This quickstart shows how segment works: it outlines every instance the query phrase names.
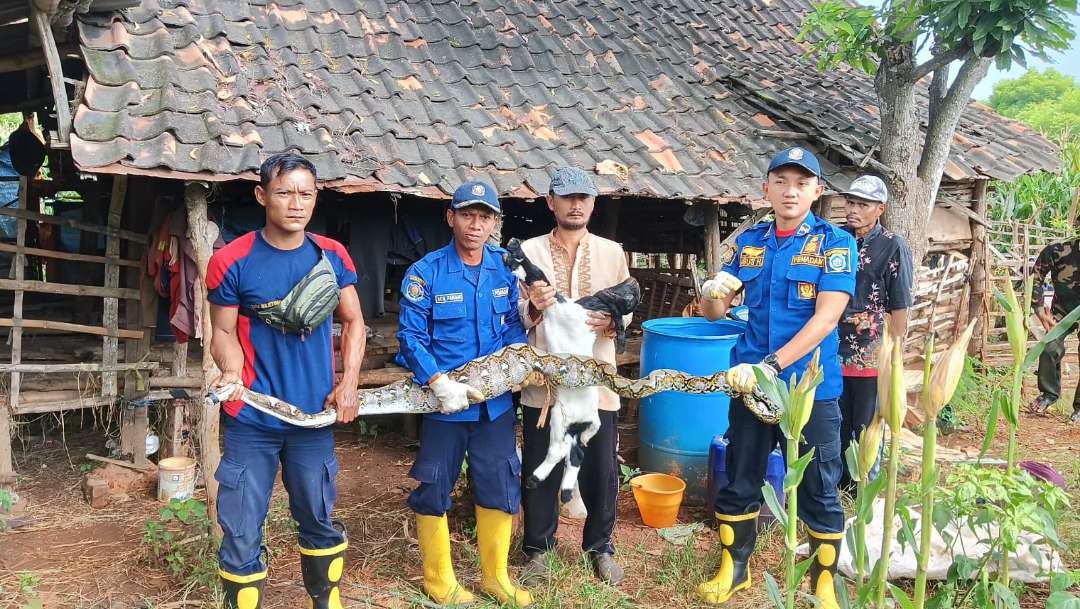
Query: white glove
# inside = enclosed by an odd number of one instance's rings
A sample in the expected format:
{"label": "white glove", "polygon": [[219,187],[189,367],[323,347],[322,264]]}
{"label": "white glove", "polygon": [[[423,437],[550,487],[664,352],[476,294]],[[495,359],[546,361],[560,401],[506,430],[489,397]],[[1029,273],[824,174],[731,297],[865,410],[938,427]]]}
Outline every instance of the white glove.
{"label": "white glove", "polygon": [[707,281],[701,286],[702,294],[705,298],[714,299],[723,299],[734,293],[742,286],[742,282],[736,277],[726,272],[721,271],[715,275],[715,277]]}
{"label": "white glove", "polygon": [[727,371],[726,376],[726,380],[729,386],[738,393],[747,394],[757,387],[758,381],[754,370],[760,370],[766,374],[769,378],[775,378],[776,374],[772,366],[764,364],[738,364]]}
{"label": "white glove", "polygon": [[470,405],[470,398],[476,402],[483,401],[483,394],[469,385],[455,381],[445,374],[439,374],[434,381],[429,382],[429,386],[436,396],[439,402],[440,412],[444,414],[453,414],[467,409]]}

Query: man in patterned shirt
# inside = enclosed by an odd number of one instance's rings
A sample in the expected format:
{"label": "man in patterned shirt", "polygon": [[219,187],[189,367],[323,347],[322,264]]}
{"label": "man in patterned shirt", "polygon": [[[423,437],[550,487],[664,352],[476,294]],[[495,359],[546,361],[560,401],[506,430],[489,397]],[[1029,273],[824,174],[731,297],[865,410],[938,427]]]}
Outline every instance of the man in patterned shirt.
{"label": "man in patterned shirt", "polygon": [[[843,388],[840,400],[842,454],[846,454],[849,445],[871,421],[877,409],[877,374],[876,363],[887,314],[890,335],[904,337],[907,325],[907,310],[913,303],[913,264],[910,249],[901,237],[884,228],[879,220],[885,209],[888,197],[886,185],[877,176],[863,175],[853,181],[847,192],[842,193],[847,199],[845,229],[856,237],[858,252],[855,296],[850,301],[839,325]],[[845,467],[841,480],[841,488],[851,491],[854,483]]]}
{"label": "man in patterned shirt", "polygon": [[[1032,309],[1047,332],[1067,314],[1080,305],[1080,241],[1074,240],[1050,244],[1042,250],[1036,260],[1032,274],[1034,281],[1032,296]],[[1048,343],[1039,360],[1038,375],[1039,397],[1028,407],[1034,414],[1042,414],[1061,397],[1061,381],[1060,366],[1065,348],[1065,341],[1073,333],[1067,333],[1058,340]],[[1049,273],[1053,289],[1053,301],[1049,308],[1045,306],[1044,280]],[[1074,392],[1072,422],[1080,422],[1080,391]]]}

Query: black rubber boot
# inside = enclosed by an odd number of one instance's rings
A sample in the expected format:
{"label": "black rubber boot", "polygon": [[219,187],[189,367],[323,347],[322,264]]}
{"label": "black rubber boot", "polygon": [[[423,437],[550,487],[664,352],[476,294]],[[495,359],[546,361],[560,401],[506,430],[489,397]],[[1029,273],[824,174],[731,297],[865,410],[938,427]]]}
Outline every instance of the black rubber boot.
{"label": "black rubber boot", "polygon": [[[347,537],[342,543],[327,549],[311,549],[300,546],[301,562],[301,570],[306,590],[311,599],[311,609],[343,609],[340,597],[340,581],[344,571],[344,554],[348,546]],[[344,526],[335,521],[335,526],[345,535]]]}

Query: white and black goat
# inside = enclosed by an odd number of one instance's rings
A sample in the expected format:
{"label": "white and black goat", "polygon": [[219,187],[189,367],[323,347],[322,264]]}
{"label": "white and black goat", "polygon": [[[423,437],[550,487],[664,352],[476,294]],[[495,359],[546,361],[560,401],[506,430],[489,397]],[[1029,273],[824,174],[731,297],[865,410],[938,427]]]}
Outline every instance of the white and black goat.
{"label": "white and black goat", "polygon": [[[544,461],[529,474],[525,484],[529,488],[534,488],[549,476],[554,467],[561,461],[565,466],[560,486],[560,498],[563,503],[570,501],[584,456],[584,448],[598,431],[601,424],[598,411],[599,399],[599,387],[576,388],[556,387],[555,401],[549,412],[549,446]],[[556,303],[544,311],[543,321],[547,351],[553,354],[592,357],[596,335],[588,323],[589,310],[608,312],[615,322],[620,353],[625,347],[625,330],[623,326],[623,316],[633,311],[640,301],[640,289],[635,279],[630,278],[619,284],[573,302],[561,294],[556,293]],[[512,238],[506,247],[505,262],[512,272],[528,286],[540,281],[550,283],[542,270],[525,257],[519,240]]]}

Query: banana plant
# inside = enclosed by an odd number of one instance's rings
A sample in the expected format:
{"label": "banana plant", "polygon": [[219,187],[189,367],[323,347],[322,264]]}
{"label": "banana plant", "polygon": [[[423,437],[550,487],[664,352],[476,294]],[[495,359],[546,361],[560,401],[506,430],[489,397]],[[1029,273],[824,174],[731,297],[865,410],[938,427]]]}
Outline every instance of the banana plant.
{"label": "banana plant", "polygon": [[929,334],[924,355],[924,368],[923,383],[919,401],[926,417],[923,432],[922,465],[920,485],[921,503],[920,536],[913,604],[916,609],[924,609],[927,580],[927,568],[930,550],[935,498],[934,492],[938,481],[938,468],[936,462],[937,418],[943,407],[952,399],[963,373],[967,351],[977,320],[972,320],[957,339],[941,357],[936,364],[932,364],[934,348],[934,333]]}
{"label": "banana plant", "polygon": [[797,590],[800,582],[812,564],[813,556],[797,564],[795,560],[795,550],[797,546],[797,489],[814,454],[812,447],[800,456],[799,447],[803,429],[811,416],[817,386],[822,382],[824,377],[820,362],[820,350],[816,350],[801,380],[793,375],[788,384],[755,368],[755,372],[759,385],[770,399],[783,407],[784,413],[779,424],[786,439],[786,457],[787,467],[783,487],[787,504],[786,512],[780,506],[775,491],[767,482],[762,489],[766,502],[785,529],[785,595],[781,604],[779,589],[772,577],[766,572],[766,585],[770,597],[777,606],[794,609]]}

